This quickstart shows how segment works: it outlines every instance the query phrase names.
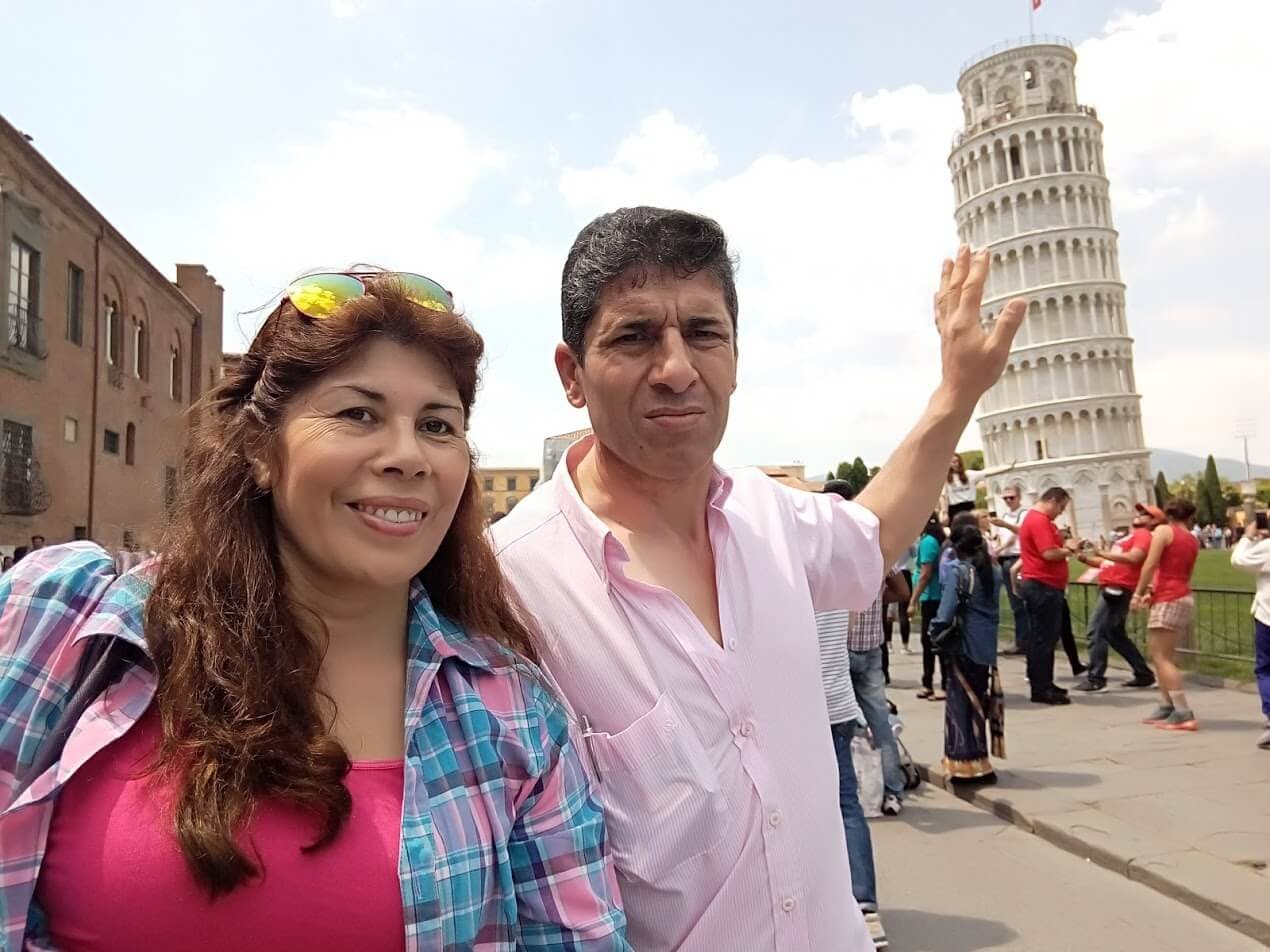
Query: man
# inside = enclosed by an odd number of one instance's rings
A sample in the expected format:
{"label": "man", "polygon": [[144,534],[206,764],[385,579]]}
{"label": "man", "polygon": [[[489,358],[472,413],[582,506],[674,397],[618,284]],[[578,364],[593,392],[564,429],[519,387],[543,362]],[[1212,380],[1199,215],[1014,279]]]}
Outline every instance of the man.
{"label": "man", "polygon": [[[848,663],[848,672],[853,694],[882,757],[884,783],[883,814],[897,817],[902,811],[904,777],[899,758],[898,748],[890,722],[883,667],[883,625],[884,597],[888,589],[896,596],[908,596],[908,585],[888,571],[882,590],[869,608],[862,612],[827,612],[816,615],[820,637],[822,671],[826,661],[826,625],[842,635]],[[825,484],[822,492],[835,493],[850,501],[856,495],[848,482],[833,479]]]}
{"label": "man", "polygon": [[1014,485],[1006,488],[1002,495],[1006,508],[990,521],[1001,530],[1002,542],[998,550],[998,560],[1002,570],[1003,581],[1014,622],[1014,640],[1012,646],[1002,650],[1003,654],[1023,654],[1022,646],[1027,643],[1027,617],[1020,597],[1017,591],[1012,570],[1019,558],[1018,530],[1028,510],[1022,506],[1020,486]]}
{"label": "man", "polygon": [[1164,512],[1157,507],[1137,504],[1137,513],[1130,533],[1106,550],[1076,556],[1085,564],[1098,569],[1099,600],[1088,622],[1089,662],[1085,678],[1074,687],[1082,692],[1096,692],[1105,689],[1108,648],[1113,648],[1129,663],[1134,676],[1123,684],[1128,687],[1147,688],[1155,684],[1155,677],[1138,648],[1126,633],[1126,623],[1134,590],[1151,544],[1151,531],[1164,521]]}
{"label": "man", "polygon": [[[848,643],[849,611],[829,611],[816,614],[816,622],[822,686],[824,691],[838,772],[838,797],[847,848],[853,897],[863,915],[875,948],[886,948],[888,943],[878,912],[875,864],[870,832],[861,804],[852,753],[852,742],[857,733],[868,726],[859,705],[853,681]],[[845,481],[833,480],[826,484],[825,492],[836,492],[848,500],[855,494]]]}
{"label": "man", "polygon": [[45,546],[45,536],[37,534],[31,536],[29,552],[32,552],[41,549]]}
{"label": "man", "polygon": [[1262,527],[1264,523],[1253,523],[1235,546],[1231,557],[1232,567],[1256,573],[1256,584],[1252,607],[1255,657],[1255,673],[1265,724],[1257,744],[1260,749],[1270,750],[1270,534]]}
{"label": "man", "polygon": [[872,950],[851,886],[845,838],[826,834],[841,822],[835,759],[819,672],[814,615],[821,610],[866,608],[881,587],[883,569],[903,551],[936,501],[944,466],[981,395],[999,375],[1027,305],[1012,300],[988,332],[979,321],[987,258],[961,249],[955,262],[944,262],[936,308],[943,376],[922,419],[855,502],[784,487],[755,469],[728,475],[713,465],[737,379],[737,295],[726,239],[716,222],[684,212],[642,207],[604,214],[582,229],[567,258],[562,278],[563,340],[554,357],[567,401],[587,410],[594,433],[570,447],[552,479],[491,530],[502,566],[541,631],[541,658],[575,712],[594,766],[635,949],[696,951]]}
{"label": "man", "polygon": [[1061,706],[1071,702],[1067,692],[1054,684],[1054,650],[1061,637],[1068,616],[1065,596],[1068,579],[1067,559],[1073,554],[1075,542],[1065,543],[1053,521],[1064,512],[1070,500],[1069,493],[1055,486],[1045,491],[1038,502],[1023,519],[1019,533],[1021,568],[1021,596],[1027,618],[1028,639],[1025,643],[1027,676],[1030,683],[1031,702]]}

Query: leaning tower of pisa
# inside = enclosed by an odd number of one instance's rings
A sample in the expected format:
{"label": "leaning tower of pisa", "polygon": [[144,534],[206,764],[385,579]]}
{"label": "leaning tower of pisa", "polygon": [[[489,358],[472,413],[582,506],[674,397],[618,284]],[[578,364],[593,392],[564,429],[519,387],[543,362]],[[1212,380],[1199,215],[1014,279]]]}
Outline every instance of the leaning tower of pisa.
{"label": "leaning tower of pisa", "polygon": [[1102,151],[1102,126],[1094,109],[1078,102],[1075,79],[1076,54],[1068,41],[1052,37],[1033,37],[989,49],[963,66],[958,83],[965,127],[954,139],[949,162],[956,199],[955,216],[962,242],[991,251],[991,266],[981,315],[989,327],[1010,297],[1025,297],[1029,307],[1001,380],[983,397],[978,415],[992,500],[997,506],[1004,487],[1016,484],[1029,502],[1054,485],[1074,493],[1066,521],[1078,535],[1094,538],[1130,521],[1134,503],[1153,499],[1148,453],[1144,445],[1118,257]]}

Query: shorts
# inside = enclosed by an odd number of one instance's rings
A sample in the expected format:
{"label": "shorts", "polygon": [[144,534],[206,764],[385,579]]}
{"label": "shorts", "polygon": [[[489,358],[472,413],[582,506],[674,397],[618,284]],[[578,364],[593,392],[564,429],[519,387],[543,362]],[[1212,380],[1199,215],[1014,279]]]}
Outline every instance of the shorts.
{"label": "shorts", "polygon": [[1153,629],[1165,629],[1185,634],[1190,632],[1194,623],[1195,603],[1192,595],[1187,595],[1179,599],[1161,603],[1151,603],[1147,627]]}

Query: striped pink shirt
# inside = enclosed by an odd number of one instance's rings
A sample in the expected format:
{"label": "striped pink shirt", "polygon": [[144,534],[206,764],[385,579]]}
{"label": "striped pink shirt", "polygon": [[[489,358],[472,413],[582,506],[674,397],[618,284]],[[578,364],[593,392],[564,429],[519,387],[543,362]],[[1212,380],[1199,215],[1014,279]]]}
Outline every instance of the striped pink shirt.
{"label": "striped pink shirt", "polygon": [[854,502],[785,488],[755,469],[716,475],[708,499],[707,525],[716,563],[723,646],[717,645],[682,601],[664,589],[629,580],[624,576],[625,549],[581,500],[570,474],[591,445],[589,438],[571,448],[555,476],[493,528],[503,568],[544,631],[544,660],[578,718],[590,723],[589,746],[627,912],[630,941],[635,949],[864,952],[873,948],[852,894],[828,716],[820,679],[815,620],[817,610],[869,608],[883,579],[877,518]]}

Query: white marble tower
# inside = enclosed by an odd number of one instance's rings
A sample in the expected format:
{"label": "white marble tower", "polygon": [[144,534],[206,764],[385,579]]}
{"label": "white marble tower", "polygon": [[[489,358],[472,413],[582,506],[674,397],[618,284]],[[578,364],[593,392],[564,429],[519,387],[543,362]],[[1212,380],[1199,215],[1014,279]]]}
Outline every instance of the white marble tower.
{"label": "white marble tower", "polygon": [[964,66],[957,85],[963,102],[964,128],[953,141],[949,162],[956,199],[956,221],[962,242],[991,249],[992,262],[981,315],[988,326],[1011,297],[1023,296],[1030,304],[1001,380],[982,398],[978,418],[994,507],[1006,485],[1018,485],[1029,503],[1050,486],[1063,486],[1075,497],[1065,521],[1080,535],[1094,539],[1130,522],[1134,503],[1154,501],[1148,453],[1144,446],[1128,328],[1101,141],[1103,128],[1094,109],[1078,102],[1075,80],[1076,54],[1067,40],[1039,36],[1000,45],[977,56]]}

